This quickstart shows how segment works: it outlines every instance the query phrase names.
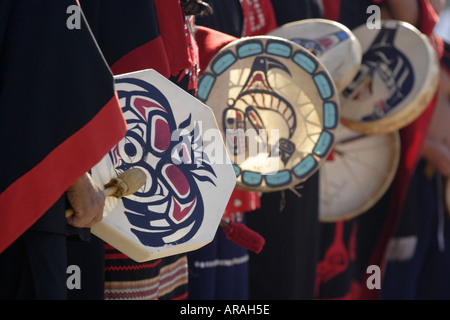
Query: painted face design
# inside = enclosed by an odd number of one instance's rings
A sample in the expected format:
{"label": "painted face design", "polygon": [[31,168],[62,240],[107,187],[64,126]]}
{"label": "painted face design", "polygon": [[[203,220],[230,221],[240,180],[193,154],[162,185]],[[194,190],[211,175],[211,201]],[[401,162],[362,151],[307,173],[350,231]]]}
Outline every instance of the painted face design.
{"label": "painted face design", "polygon": [[137,237],[141,243],[147,246],[158,247],[166,245],[184,243],[193,237],[201,226],[204,215],[204,206],[203,199],[198,186],[199,181],[214,183],[216,177],[215,173],[202,149],[202,141],[200,124],[189,117],[180,123],[176,123],[169,101],[156,87],[142,80],[129,78],[116,79],[116,84],[125,82],[131,85],[133,89],[129,91],[118,91],[123,113],[126,120],[128,129],[125,137],[109,154],[111,160],[116,171],[121,172],[135,166],[147,173],[147,183],[131,197],[122,199],[126,217],[132,226],[131,230]]}
{"label": "painted face design", "polygon": [[[363,101],[367,101],[373,104],[373,112],[362,119],[365,121],[373,121],[381,118],[388,113],[406,97],[410,94],[414,84],[414,72],[411,64],[407,57],[395,47],[394,42],[397,29],[382,29],[367,52],[363,55],[361,67],[353,82],[343,92],[344,97],[350,97],[354,100]],[[379,88],[382,98],[373,101],[374,87]]]}

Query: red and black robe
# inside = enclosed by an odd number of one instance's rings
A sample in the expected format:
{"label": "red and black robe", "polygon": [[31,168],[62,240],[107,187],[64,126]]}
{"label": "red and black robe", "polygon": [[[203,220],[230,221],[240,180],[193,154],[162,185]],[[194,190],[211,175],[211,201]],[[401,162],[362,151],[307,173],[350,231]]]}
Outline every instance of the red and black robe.
{"label": "red and black robe", "polygon": [[[0,132],[1,139],[0,202],[1,229],[0,236],[0,253],[4,250],[39,219],[53,205],[62,197],[65,191],[74,181],[92,168],[125,135],[126,125],[114,89],[112,74],[82,16],[68,8],[77,8],[76,0],[44,1],[29,1],[5,0],[0,3]],[[60,222],[51,222],[42,228],[52,231],[66,225],[64,213],[60,212]],[[77,28],[69,28],[71,20]]]}

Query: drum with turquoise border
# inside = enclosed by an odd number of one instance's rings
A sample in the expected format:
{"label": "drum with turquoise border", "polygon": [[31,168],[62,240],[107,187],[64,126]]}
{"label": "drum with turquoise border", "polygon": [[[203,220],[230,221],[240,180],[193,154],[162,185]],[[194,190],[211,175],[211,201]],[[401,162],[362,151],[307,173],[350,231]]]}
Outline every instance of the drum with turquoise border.
{"label": "drum with turquoise border", "polygon": [[281,37],[292,41],[304,47],[313,53],[324,65],[330,73],[339,92],[345,89],[352,81],[358,72],[362,61],[362,50],[359,41],[351,31],[344,25],[338,22],[325,19],[316,19],[308,19],[287,23],[271,31],[269,35]]}
{"label": "drum with turquoise border", "polygon": [[224,138],[226,149],[230,154],[237,179],[237,187],[246,190],[266,192],[289,189],[311,177],[320,167],[332,150],[335,140],[335,130],[339,122],[339,103],[337,90],[329,73],[320,61],[310,52],[294,42],[274,36],[256,36],[238,39],[223,47],[213,58],[199,80],[198,98],[212,109]]}

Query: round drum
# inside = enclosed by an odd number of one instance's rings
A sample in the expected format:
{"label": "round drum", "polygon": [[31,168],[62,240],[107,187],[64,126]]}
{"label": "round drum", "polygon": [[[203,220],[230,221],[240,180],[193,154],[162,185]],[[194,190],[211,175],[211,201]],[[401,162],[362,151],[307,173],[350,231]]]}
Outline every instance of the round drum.
{"label": "round drum", "polygon": [[341,104],[341,121],[351,129],[364,134],[377,134],[390,132],[400,129],[413,121],[426,109],[437,89],[439,73],[439,64],[435,53],[427,37],[413,26],[405,22],[390,20],[384,20],[381,24],[381,29],[370,29],[363,25],[353,30],[354,34],[360,42],[363,52],[362,62],[358,74],[347,88],[341,92],[340,98]]}
{"label": "round drum", "polygon": [[281,37],[292,41],[304,47],[313,53],[322,62],[329,72],[333,79],[337,90],[340,92],[348,86],[356,75],[359,69],[362,58],[362,50],[359,41],[347,27],[341,23],[325,19],[306,19],[304,20],[288,23],[270,32],[269,35]]}
{"label": "round drum", "polygon": [[270,36],[256,36],[238,39],[223,47],[211,61],[199,80],[198,98],[213,110],[225,140],[225,144],[233,163],[237,180],[237,186],[245,190],[268,192],[290,188],[307,179],[320,167],[330,152],[334,144],[334,133],[339,121],[339,107],[336,89],[330,75],[318,59],[306,49],[288,40]]}
{"label": "round drum", "polygon": [[333,155],[329,159],[322,167],[319,172],[320,179],[319,206],[319,219],[323,222],[334,222],[354,217],[361,214],[369,209],[384,195],[394,178],[398,166],[400,155],[400,139],[398,131],[377,135],[363,135],[340,125],[338,131]]}

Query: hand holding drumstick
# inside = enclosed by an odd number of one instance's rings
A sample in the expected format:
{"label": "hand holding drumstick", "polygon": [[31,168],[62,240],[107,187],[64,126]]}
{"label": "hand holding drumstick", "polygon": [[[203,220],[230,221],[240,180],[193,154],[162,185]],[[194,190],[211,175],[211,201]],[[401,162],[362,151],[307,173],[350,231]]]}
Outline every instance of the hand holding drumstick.
{"label": "hand holding drumstick", "polygon": [[66,216],[69,224],[75,227],[91,227],[102,220],[103,216],[103,210],[106,196],[113,196],[119,198],[132,194],[144,185],[146,180],[146,175],[141,169],[133,168],[123,172],[115,178],[111,179],[109,183],[105,185],[105,190],[102,191],[100,187],[96,186],[90,175],[87,173],[74,182],[66,191],[68,199],[73,209],[66,210]]}

